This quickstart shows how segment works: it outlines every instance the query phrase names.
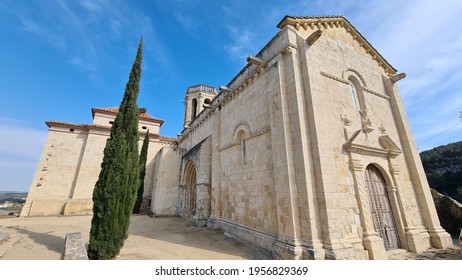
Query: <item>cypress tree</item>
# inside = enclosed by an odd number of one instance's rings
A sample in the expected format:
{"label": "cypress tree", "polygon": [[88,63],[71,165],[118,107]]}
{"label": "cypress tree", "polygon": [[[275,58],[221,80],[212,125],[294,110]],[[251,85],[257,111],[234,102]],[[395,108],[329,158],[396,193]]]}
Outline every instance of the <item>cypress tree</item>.
{"label": "cypress tree", "polygon": [[144,138],[139,160],[140,168],[140,175],[139,179],[140,183],[138,188],[136,201],[134,206],[133,213],[137,215],[140,211],[144,189],[144,180],[146,172],[147,152],[148,152],[149,140],[149,130],[148,130]]}
{"label": "cypress tree", "polygon": [[119,252],[128,236],[128,230],[136,193],[139,183],[139,164],[138,147],[139,135],[138,128],[139,112],[137,102],[141,75],[142,47],[143,41],[141,37],[138,48],[136,58],[133,64],[118,113],[111,128],[110,136],[106,143],[100,174],[93,191],[93,217],[91,223],[88,251],[88,259],[113,259]]}

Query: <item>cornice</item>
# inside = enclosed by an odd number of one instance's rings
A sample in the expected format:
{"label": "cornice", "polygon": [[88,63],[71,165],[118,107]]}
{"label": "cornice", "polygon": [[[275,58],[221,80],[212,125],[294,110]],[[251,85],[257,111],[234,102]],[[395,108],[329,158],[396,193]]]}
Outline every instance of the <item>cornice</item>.
{"label": "cornice", "polygon": [[[325,77],[348,85],[351,83],[347,80],[343,78],[321,71],[320,74]],[[390,97],[384,94],[377,92],[365,87],[366,86],[361,86],[361,89],[366,92],[370,93],[381,98],[388,100],[390,100]]]}
{"label": "cornice", "polygon": [[345,29],[374,60],[384,69],[386,74],[390,77],[398,71],[386,61],[381,55],[367,40],[347,19],[342,16],[309,17],[299,17],[286,15],[277,26],[279,28],[283,28],[288,25],[294,27],[297,31],[302,28],[305,30],[312,29],[322,30],[320,29],[338,28],[340,27]]}

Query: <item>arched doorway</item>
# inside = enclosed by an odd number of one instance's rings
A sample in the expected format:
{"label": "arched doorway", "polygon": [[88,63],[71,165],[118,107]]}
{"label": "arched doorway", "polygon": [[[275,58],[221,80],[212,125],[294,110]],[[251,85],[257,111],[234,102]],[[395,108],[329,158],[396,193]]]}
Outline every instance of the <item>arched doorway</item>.
{"label": "arched doorway", "polygon": [[187,215],[187,216],[191,216],[195,214],[196,210],[196,169],[195,164],[191,161],[189,161],[185,169],[184,177],[185,179],[183,201],[183,213]]}
{"label": "arched doorway", "polygon": [[396,249],[401,248],[396,225],[386,186],[386,182],[382,174],[378,168],[373,165],[368,165],[365,172],[365,185],[368,191],[368,195],[371,208],[371,212],[375,230],[379,236],[383,239],[386,250]]}

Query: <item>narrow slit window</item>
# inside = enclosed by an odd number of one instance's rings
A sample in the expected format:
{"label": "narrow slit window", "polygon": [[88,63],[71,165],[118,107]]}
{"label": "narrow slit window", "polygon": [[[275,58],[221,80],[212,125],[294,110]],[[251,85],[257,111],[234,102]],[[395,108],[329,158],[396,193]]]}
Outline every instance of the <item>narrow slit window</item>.
{"label": "narrow slit window", "polygon": [[237,140],[241,147],[240,152],[240,157],[242,161],[243,164],[246,164],[246,135],[244,131],[242,130],[240,130],[237,135]]}
{"label": "narrow slit window", "polygon": [[350,82],[349,86],[349,90],[351,95],[353,105],[356,111],[357,109],[358,111],[358,104],[356,92],[355,88]]}

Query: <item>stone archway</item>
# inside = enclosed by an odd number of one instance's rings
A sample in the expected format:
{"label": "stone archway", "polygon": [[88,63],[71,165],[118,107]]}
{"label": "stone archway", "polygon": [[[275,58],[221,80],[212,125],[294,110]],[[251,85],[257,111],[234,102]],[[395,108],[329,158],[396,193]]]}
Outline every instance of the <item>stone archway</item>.
{"label": "stone archway", "polygon": [[367,189],[371,212],[375,231],[383,240],[386,251],[400,248],[400,242],[396,225],[386,185],[386,182],[380,170],[374,165],[371,164],[366,167],[365,174],[365,185]]}
{"label": "stone archway", "polygon": [[196,167],[193,161],[189,161],[185,169],[184,174],[184,182],[183,199],[182,203],[183,209],[182,208],[183,217],[188,218],[193,217],[196,213],[196,204],[197,192],[196,188],[197,182]]}

